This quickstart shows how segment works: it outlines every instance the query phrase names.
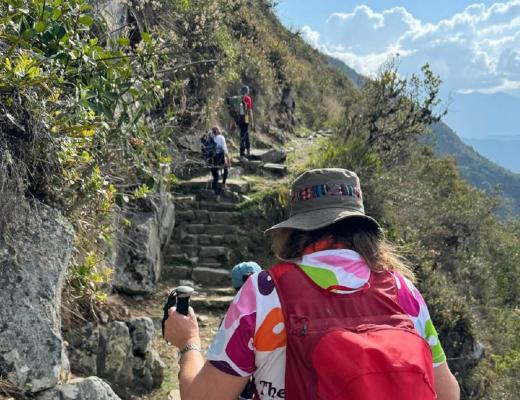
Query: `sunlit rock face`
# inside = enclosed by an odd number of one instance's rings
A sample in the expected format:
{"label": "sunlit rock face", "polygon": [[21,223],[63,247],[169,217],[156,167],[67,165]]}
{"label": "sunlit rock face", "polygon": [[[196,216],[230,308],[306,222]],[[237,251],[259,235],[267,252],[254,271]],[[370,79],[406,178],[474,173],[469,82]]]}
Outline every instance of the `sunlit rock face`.
{"label": "sunlit rock face", "polygon": [[17,226],[10,230],[9,237],[0,237],[0,337],[0,375],[22,391],[38,392],[52,387],[60,383],[60,379],[68,374],[69,363],[65,354],[61,335],[60,308],[63,283],[73,246],[74,233],[72,227],[60,213],[39,203],[32,214],[14,221]]}

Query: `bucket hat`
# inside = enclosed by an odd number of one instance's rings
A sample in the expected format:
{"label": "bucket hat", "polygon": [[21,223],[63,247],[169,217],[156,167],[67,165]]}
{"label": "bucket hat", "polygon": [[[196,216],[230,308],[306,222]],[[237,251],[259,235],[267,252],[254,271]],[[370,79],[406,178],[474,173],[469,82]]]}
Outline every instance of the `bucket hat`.
{"label": "bucket hat", "polygon": [[305,231],[310,231],[322,228],[348,218],[361,218],[373,224],[375,229],[381,231],[380,227],[376,220],[365,214],[360,183],[359,179],[355,172],[338,168],[327,168],[310,170],[302,174],[293,182],[291,192],[291,204],[290,217],[286,220],[271,227],[265,233],[270,234],[284,228],[295,229]]}

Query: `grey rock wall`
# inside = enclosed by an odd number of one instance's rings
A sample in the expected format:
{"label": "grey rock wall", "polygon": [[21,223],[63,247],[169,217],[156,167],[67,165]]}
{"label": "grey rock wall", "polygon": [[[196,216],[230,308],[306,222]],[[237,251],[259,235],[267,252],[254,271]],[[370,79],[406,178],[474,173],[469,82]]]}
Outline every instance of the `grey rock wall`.
{"label": "grey rock wall", "polygon": [[53,387],[59,383],[61,378],[68,374],[69,364],[65,354],[61,335],[60,316],[61,293],[66,272],[73,246],[74,233],[71,225],[56,211],[46,206],[40,205],[25,220],[18,220],[18,226],[11,230],[9,240],[5,237],[0,238],[0,374],[17,387],[24,391],[36,392]]}

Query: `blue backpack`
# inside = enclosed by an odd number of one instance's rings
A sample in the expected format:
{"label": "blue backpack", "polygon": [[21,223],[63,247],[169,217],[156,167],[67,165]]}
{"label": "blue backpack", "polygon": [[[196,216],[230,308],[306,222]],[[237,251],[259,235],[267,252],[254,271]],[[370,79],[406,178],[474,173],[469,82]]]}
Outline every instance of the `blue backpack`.
{"label": "blue backpack", "polygon": [[207,164],[213,164],[216,156],[217,145],[215,141],[213,133],[209,132],[200,139],[202,156]]}

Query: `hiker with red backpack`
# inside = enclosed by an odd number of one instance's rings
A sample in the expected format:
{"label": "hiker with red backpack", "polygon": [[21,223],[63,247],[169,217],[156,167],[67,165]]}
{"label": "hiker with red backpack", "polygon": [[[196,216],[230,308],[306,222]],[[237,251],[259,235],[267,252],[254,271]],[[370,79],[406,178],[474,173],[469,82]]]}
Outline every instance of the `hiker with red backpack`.
{"label": "hiker with red backpack", "polygon": [[356,173],[342,169],[309,170],[294,181],[292,189],[291,214],[289,218],[266,231],[273,238],[273,251],[283,262],[249,277],[231,305],[204,361],[200,348],[200,339],[196,318],[193,310],[185,317],[170,309],[165,338],[180,349],[179,383],[182,399],[235,400],[252,375],[255,380],[258,399],[429,400],[458,400],[460,396],[458,383],[451,372],[425,302],[413,282],[413,273],[385,237],[378,223],[364,212],[360,183]]}
{"label": "hiker with red backpack", "polygon": [[243,85],[240,90],[240,96],[226,97],[226,102],[228,106],[228,110],[236,125],[239,129],[240,135],[240,157],[242,158],[250,155],[250,144],[249,129],[255,130],[253,115],[253,105],[252,100],[249,94],[250,90],[247,85]]}

